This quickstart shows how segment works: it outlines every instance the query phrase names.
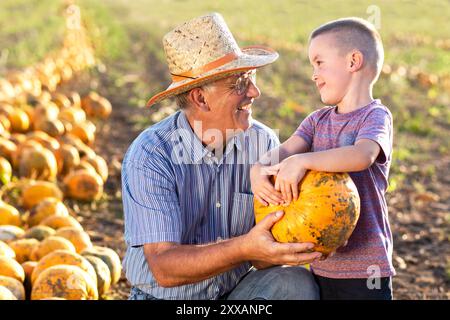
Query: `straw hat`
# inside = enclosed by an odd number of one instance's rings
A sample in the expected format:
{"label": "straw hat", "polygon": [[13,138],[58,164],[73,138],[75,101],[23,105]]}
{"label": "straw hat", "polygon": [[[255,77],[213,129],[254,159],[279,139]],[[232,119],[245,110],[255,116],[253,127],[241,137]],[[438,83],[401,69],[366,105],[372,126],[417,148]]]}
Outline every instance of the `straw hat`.
{"label": "straw hat", "polygon": [[148,107],[167,98],[174,96],[205,84],[234,74],[264,66],[273,62],[278,58],[278,53],[268,47],[255,46],[240,49],[221,15],[217,13],[212,13],[187,22],[176,28],[164,36],[163,43],[169,69],[172,76],[172,83],[166,90],[155,95],[147,103]]}

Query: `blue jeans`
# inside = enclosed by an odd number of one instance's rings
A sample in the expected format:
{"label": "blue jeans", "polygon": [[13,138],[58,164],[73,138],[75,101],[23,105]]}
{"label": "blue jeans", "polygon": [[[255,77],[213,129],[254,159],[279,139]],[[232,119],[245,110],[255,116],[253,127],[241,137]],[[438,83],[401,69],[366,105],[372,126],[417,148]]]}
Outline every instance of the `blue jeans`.
{"label": "blue jeans", "polygon": [[[253,269],[246,274],[232,291],[220,298],[230,300],[319,300],[319,288],[314,279],[313,274],[303,267],[286,267],[276,266],[270,268],[259,270]],[[160,300],[144,292],[136,287],[132,287],[130,293],[129,300]]]}
{"label": "blue jeans", "polygon": [[284,267],[276,266],[260,270],[252,269],[225,298],[228,300],[320,300],[319,288],[314,279],[312,273],[305,268],[300,266]]}

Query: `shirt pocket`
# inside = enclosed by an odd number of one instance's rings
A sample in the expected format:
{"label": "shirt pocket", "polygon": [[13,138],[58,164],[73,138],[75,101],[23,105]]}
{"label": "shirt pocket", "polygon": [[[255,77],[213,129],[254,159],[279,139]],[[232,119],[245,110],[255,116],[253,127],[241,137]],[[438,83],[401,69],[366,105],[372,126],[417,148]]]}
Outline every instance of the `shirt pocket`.
{"label": "shirt pocket", "polygon": [[254,212],[253,205],[253,198],[254,198],[252,194],[242,193],[235,192],[233,196],[233,204],[232,211],[230,232],[230,236],[233,237],[239,236],[246,233],[254,226],[255,222]]}

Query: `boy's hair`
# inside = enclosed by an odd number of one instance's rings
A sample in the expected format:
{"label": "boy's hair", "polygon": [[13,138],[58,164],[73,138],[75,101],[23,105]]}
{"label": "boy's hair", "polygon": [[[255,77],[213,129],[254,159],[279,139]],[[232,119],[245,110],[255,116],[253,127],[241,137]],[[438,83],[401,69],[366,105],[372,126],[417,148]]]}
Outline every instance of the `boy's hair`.
{"label": "boy's hair", "polygon": [[377,80],[381,71],[384,59],[384,51],[381,38],[378,32],[372,24],[363,19],[355,17],[351,17],[349,18],[343,18],[329,22],[319,27],[312,32],[308,41],[310,41],[320,35],[327,33],[332,33],[335,35],[337,44],[341,52],[347,53],[353,49],[357,49],[363,54],[365,63],[374,71],[373,83]]}

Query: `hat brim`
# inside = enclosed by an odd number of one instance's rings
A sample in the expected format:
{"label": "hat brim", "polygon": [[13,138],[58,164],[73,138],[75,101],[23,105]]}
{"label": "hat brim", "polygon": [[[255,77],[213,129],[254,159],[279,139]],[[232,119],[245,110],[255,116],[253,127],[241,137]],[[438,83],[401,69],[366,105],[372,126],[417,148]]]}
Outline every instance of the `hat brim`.
{"label": "hat brim", "polygon": [[225,78],[231,75],[253,69],[259,68],[272,63],[280,57],[277,52],[269,48],[260,46],[253,46],[251,47],[242,48],[242,53],[234,60],[228,63],[204,73],[194,79],[189,78],[185,80],[174,82],[165,90],[155,95],[148,100],[146,106],[149,107],[167,98],[172,97],[208,83]]}

